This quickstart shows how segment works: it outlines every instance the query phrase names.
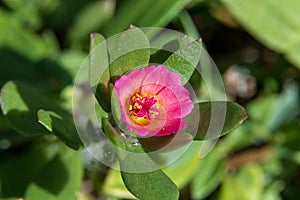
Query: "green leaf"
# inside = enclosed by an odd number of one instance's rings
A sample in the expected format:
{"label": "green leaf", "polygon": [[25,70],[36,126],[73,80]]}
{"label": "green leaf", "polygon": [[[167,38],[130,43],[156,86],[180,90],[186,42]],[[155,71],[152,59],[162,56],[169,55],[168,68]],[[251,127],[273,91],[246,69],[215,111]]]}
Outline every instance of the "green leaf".
{"label": "green leaf", "polygon": [[51,35],[44,35],[43,37],[39,37],[29,30],[24,28],[22,23],[16,18],[15,18],[3,9],[0,9],[0,27],[5,27],[5,29],[1,29],[0,36],[0,47],[8,47],[15,50],[25,56],[33,60],[40,59],[44,57],[54,56],[58,51],[58,47],[56,41],[48,37]]}
{"label": "green leaf", "polygon": [[1,106],[3,113],[7,118],[15,129],[22,134],[26,136],[33,136],[47,133],[45,129],[39,124],[37,118],[36,113],[40,106],[44,106],[49,108],[53,108],[52,104],[54,103],[47,98],[38,90],[28,85],[10,81],[4,85],[1,91],[1,97],[0,95],[1,102]]}
{"label": "green leaf", "polygon": [[205,199],[209,194],[215,190],[222,180],[225,170],[225,164],[224,162],[222,153],[221,153],[215,149],[210,153],[205,158],[201,159],[201,162],[199,166],[191,184],[191,192],[193,199]]}
{"label": "green leaf", "polygon": [[203,161],[199,158],[199,149],[201,148],[202,142],[197,141],[193,141],[191,145],[184,153],[180,158],[170,165],[165,168],[163,168],[163,170],[166,174],[166,175],[170,177],[172,181],[176,184],[178,188],[184,188],[194,177],[195,176],[198,169],[201,165]]}
{"label": "green leaf", "polygon": [[102,121],[102,126],[105,133],[109,140],[118,147],[122,149],[125,149],[126,147],[124,140],[121,136],[120,132],[115,129],[115,128],[110,122],[107,118],[103,118]]}
{"label": "green leaf", "polygon": [[249,112],[249,116],[258,121],[262,122],[267,125],[268,128],[273,131],[275,130],[283,124],[296,116],[300,113],[299,102],[299,86],[296,84],[291,84],[285,88],[282,93],[276,95],[276,94],[271,95],[263,97],[257,98],[251,102],[248,107]]}
{"label": "green leaf", "polygon": [[162,27],[166,25],[189,3],[192,1],[190,0],[166,0],[162,1],[144,0],[142,1],[130,0],[123,3],[116,12],[116,14],[107,26],[103,26],[103,32],[107,35],[112,35],[122,31],[127,28],[131,24],[141,27]]}
{"label": "green leaf", "polygon": [[7,7],[9,7],[11,11],[11,15],[18,20],[23,24],[25,24],[29,27],[34,29],[35,30],[39,29],[40,31],[42,24],[43,20],[42,17],[43,14],[47,14],[56,9],[58,4],[58,0],[45,1],[35,0],[28,1],[25,5],[22,0],[12,0],[14,1],[8,0],[3,0]]}
{"label": "green leaf", "polygon": [[80,138],[76,135],[77,133],[73,120],[73,119],[69,113],[65,112],[60,112],[60,114],[50,111],[46,111],[42,109],[41,109],[37,111],[38,118],[38,122],[44,126],[49,132],[55,135],[62,141],[67,145],[72,148],[77,150],[82,144]]}
{"label": "green leaf", "polygon": [[0,162],[1,192],[1,197],[8,197],[23,196],[26,189],[31,182],[44,166],[54,158],[60,150],[62,146],[58,143],[47,144],[45,143],[40,143],[38,144],[34,144],[28,149],[18,153],[17,155],[11,155],[7,156],[4,154],[1,155]]}
{"label": "green leaf", "polygon": [[85,52],[78,51],[72,50],[68,50],[61,52],[58,58],[57,59],[58,64],[66,71],[67,71],[70,76],[72,77],[72,81],[74,81],[79,69],[80,65],[81,62],[82,64],[84,60],[87,56]]}
{"label": "green leaf", "polygon": [[191,142],[193,138],[191,134],[187,133],[182,133],[178,134],[174,134],[165,136],[156,137],[140,138],[138,139],[141,144],[143,147],[147,152],[151,151],[155,151],[159,149],[164,147],[164,146],[168,145],[168,151],[176,149],[185,145]]}
{"label": "green leaf", "polygon": [[[20,133],[25,136],[30,137],[49,133],[50,128],[54,127],[54,133],[64,142],[72,148],[78,149],[81,144],[75,128],[74,127],[73,121],[69,113],[61,108],[58,102],[48,94],[38,89],[24,83],[14,82],[10,81],[3,86],[0,97],[1,102],[1,106],[3,113],[14,128]],[[54,112],[50,114],[44,111],[39,111],[40,117],[38,120],[37,112],[42,108]],[[42,124],[38,123],[39,119]],[[46,126],[47,130],[42,125]]]}
{"label": "green leaf", "polygon": [[[124,157],[119,159],[121,171],[121,175],[125,185],[127,189],[139,199],[152,200],[160,199],[173,200],[177,200],[179,197],[179,191],[176,185],[172,181],[162,170],[158,169],[155,163],[151,159],[144,151],[140,145],[135,145],[127,144],[126,149],[131,152],[138,153],[139,155],[126,154]],[[144,170],[149,172],[139,172],[139,170]],[[137,172],[130,172],[136,170],[137,168]],[[126,170],[131,170],[129,172]]]}
{"label": "green leaf", "polygon": [[264,195],[263,195],[262,199],[267,200],[281,200],[282,198],[281,194],[284,188],[284,183],[278,180],[278,181],[271,182],[273,183],[264,191]]}
{"label": "green leaf", "polygon": [[[296,67],[300,68],[300,60],[299,56],[300,46],[300,12],[297,11],[300,6],[300,2],[293,0],[280,1],[266,0],[262,1],[258,0],[249,1],[239,0],[222,0],[222,1],[232,14],[236,16],[237,20],[242,24],[244,28],[248,30],[252,35],[270,48],[281,53],[285,54],[288,60],[293,63]],[[255,14],[252,13],[255,9]]]}
{"label": "green leaf", "polygon": [[105,132],[109,134],[109,138],[116,144],[118,144],[120,148],[124,148],[127,152],[122,152],[116,151],[119,159],[121,174],[122,178],[127,189],[135,196],[139,199],[154,200],[159,199],[174,200],[179,198],[179,190],[169,177],[161,170],[158,167],[145,152],[140,144],[139,144],[137,139],[128,136],[123,142],[119,142],[123,140],[117,130],[113,128],[109,121],[104,119],[104,128]]}
{"label": "green leaf", "polygon": [[244,166],[238,171],[236,175],[226,177],[223,182],[222,184],[221,191],[219,197],[219,199],[224,200],[241,200],[239,199],[248,200],[253,200],[262,199],[264,184],[265,180],[264,179],[264,172],[262,168],[256,163],[252,164],[251,164]]}
{"label": "green leaf", "polygon": [[194,71],[200,59],[202,45],[200,41],[190,41],[191,39],[187,37],[183,37],[179,39],[179,49],[170,56],[163,64],[167,66],[170,70],[175,72],[179,74],[181,79],[181,84],[184,85],[188,82]]}
{"label": "green leaf", "polygon": [[135,196],[134,196],[127,190],[121,177],[120,171],[114,169],[110,169],[108,172],[103,184],[102,188],[102,192],[107,195],[116,197],[122,199],[136,199]]}
{"label": "green leaf", "polygon": [[212,139],[217,138],[226,134],[230,132],[236,128],[247,118],[247,114],[244,108],[236,103],[232,102],[220,101],[214,101],[210,102],[205,102],[199,103],[200,120],[198,129],[197,134],[194,139],[197,140],[201,140]]}
{"label": "green leaf", "polygon": [[78,194],[80,189],[82,178],[83,171],[83,167],[81,157],[81,151],[74,151],[70,149],[65,147],[60,152],[55,158],[44,167],[29,186],[27,190],[25,195],[25,199],[32,200],[40,199],[55,200],[63,200],[67,199],[70,200],[74,199],[74,200],[78,199]]}
{"label": "green leaf", "polygon": [[99,29],[112,15],[114,11],[115,2],[111,0],[107,0],[105,1],[94,1],[89,3],[79,11],[81,12],[77,14],[75,19],[74,22],[70,28],[69,32],[68,37],[70,41],[74,41],[75,44],[80,45],[82,45],[77,40],[81,40],[85,37],[90,33]]}
{"label": "green leaf", "polygon": [[[189,149],[177,160],[168,167],[162,169],[163,172],[180,188],[184,187],[194,176],[198,168],[200,163],[202,163],[198,156],[198,151],[201,145],[201,142],[194,142]],[[121,178],[119,171],[111,169],[108,173],[103,185],[102,190],[106,195],[114,196],[125,199],[132,199],[133,197],[128,191],[125,186]]]}
{"label": "green leaf", "polygon": [[98,102],[103,109],[107,112],[111,111],[110,98],[110,90],[109,86],[110,82],[110,73],[108,65],[109,60],[108,55],[106,42],[104,37],[101,35],[97,33],[92,33],[90,36],[90,43],[89,66],[89,77],[91,86],[95,92],[95,95]]}
{"label": "green leaf", "polygon": [[0,53],[1,57],[0,62],[0,87],[6,82],[12,80],[17,80],[26,82],[30,83],[44,87],[51,90],[58,91],[64,87],[72,82],[72,80],[69,74],[66,70],[62,69],[60,65],[55,61],[47,58],[37,61],[33,60],[14,49],[11,49],[7,47],[2,48],[0,43]]}
{"label": "green leaf", "polygon": [[119,78],[119,77],[127,72],[131,71],[131,70],[143,67],[147,65],[150,59],[150,45],[148,39],[145,35],[140,29],[130,25],[129,29],[115,36],[110,38],[107,42],[108,42],[108,48],[110,59],[110,74],[113,82]]}
{"label": "green leaf", "polygon": [[159,199],[170,200],[177,200],[179,197],[179,191],[175,184],[160,170],[156,170],[154,171],[143,173],[137,173],[121,172],[122,178],[128,190],[133,194],[139,199],[143,200],[155,200]]}
{"label": "green leaf", "polygon": [[197,28],[188,12],[185,10],[183,10],[179,15],[179,19],[184,29],[186,34],[190,37],[196,39],[200,38],[200,35],[197,29]]}
{"label": "green leaf", "polygon": [[167,60],[168,58],[169,57],[180,48],[180,44],[183,44],[178,41],[182,40],[180,38],[178,39],[179,38],[172,40],[163,45],[161,49],[157,49],[157,51],[155,53],[151,54],[150,61],[150,63],[159,64],[161,64]]}

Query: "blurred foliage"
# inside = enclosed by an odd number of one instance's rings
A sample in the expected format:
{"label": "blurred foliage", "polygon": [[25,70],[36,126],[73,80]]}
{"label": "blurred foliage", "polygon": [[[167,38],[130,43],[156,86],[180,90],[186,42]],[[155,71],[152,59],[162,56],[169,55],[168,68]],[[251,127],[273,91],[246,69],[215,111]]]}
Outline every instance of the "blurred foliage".
{"label": "blurred foliage", "polygon": [[[298,54],[300,50],[300,25],[299,2],[294,0],[282,1],[263,0],[259,1],[229,0],[175,0],[170,1],[104,0],[89,0],[85,1],[73,0],[1,0],[0,5],[0,73],[1,98],[0,127],[0,199],[16,199],[22,197],[29,199],[112,199],[133,198],[124,186],[119,172],[107,168],[98,163],[91,167],[92,161],[85,163],[86,155],[81,150],[75,151],[70,148],[78,149],[81,144],[74,135],[74,126],[71,116],[71,108],[72,100],[69,94],[74,78],[81,63],[88,54],[89,48],[89,33],[99,32],[107,37],[124,30],[131,24],[141,27],[146,26],[157,26],[166,27],[184,32],[194,38],[201,36],[208,51],[222,73],[228,93],[228,98],[236,101],[246,107],[249,119],[235,131],[219,140],[217,145],[206,157],[198,159],[198,150],[201,142],[195,142],[189,151],[171,166],[163,170],[181,190],[180,199],[271,199],[298,199],[300,192],[300,105],[299,107],[300,62]],[[199,78],[194,74],[191,79],[192,84],[199,82]],[[203,98],[207,97],[202,85],[199,91]],[[61,133],[66,131],[70,134],[68,139]]]}

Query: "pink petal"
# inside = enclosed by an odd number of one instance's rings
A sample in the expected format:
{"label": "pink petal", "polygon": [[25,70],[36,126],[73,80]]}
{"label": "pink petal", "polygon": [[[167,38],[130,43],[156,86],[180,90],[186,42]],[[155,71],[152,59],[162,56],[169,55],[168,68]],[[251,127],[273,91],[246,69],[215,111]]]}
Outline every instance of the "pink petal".
{"label": "pink petal", "polygon": [[171,119],[167,121],[166,122],[163,128],[164,129],[162,129],[156,134],[153,136],[163,136],[172,134],[180,130],[184,129],[187,125],[185,121],[179,118],[175,118],[177,119]]}
{"label": "pink petal", "polygon": [[175,94],[177,99],[179,102],[181,110],[181,117],[183,117],[187,115],[191,112],[194,107],[194,105],[190,98],[188,90],[181,86],[174,86],[176,85],[168,87],[168,89],[170,89]]}
{"label": "pink petal", "polygon": [[181,111],[181,106],[179,101],[174,92],[169,89],[170,88],[166,88],[162,90],[161,91],[158,95],[157,94],[159,100],[160,106],[164,109],[167,114],[167,118],[172,118],[170,119],[179,118],[182,116]]}
{"label": "pink petal", "polygon": [[162,65],[158,65],[158,66],[152,69],[145,77],[143,81],[143,85],[152,84],[158,84],[164,86],[180,85],[181,83],[179,75],[173,72],[170,72],[167,68],[167,67]]}
{"label": "pink petal", "polygon": [[[180,78],[178,74],[168,71],[167,67],[160,65],[158,66],[153,66],[138,70],[134,70],[127,75],[120,76],[120,79],[115,82],[115,86],[120,104],[122,118],[127,125],[129,130],[135,130],[140,136],[144,137],[153,136],[153,135],[158,136],[168,135],[176,132],[186,127],[186,122],[180,119],[190,113],[193,108],[193,104],[189,97],[189,93],[185,88],[180,85]],[[150,107],[156,103],[156,99],[151,97],[143,102],[138,100],[137,103],[145,107],[145,109],[141,109],[137,116],[142,117],[149,114],[149,111],[159,111],[159,115],[151,120],[149,125],[144,126],[136,124],[131,118],[128,111],[129,105],[129,101],[132,95],[137,92],[137,91],[158,97],[159,109]]]}

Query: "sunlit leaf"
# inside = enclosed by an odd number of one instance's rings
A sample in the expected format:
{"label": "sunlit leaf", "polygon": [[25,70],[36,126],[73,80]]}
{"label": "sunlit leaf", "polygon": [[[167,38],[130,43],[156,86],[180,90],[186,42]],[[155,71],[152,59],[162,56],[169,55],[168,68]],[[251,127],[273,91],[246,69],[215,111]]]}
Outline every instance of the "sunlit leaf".
{"label": "sunlit leaf", "polygon": [[1,107],[4,114],[10,122],[15,129],[19,132],[27,136],[33,136],[47,133],[46,129],[43,128],[38,122],[37,115],[36,113],[40,107],[40,106],[44,106],[46,108],[53,108],[53,102],[49,103],[49,99],[43,95],[40,91],[27,85],[13,82],[7,82],[3,87],[1,91]]}
{"label": "sunlit leaf", "polygon": [[[295,66],[300,68],[299,49],[300,51],[300,12],[297,11],[300,6],[300,2],[293,0],[280,1],[266,0],[262,1],[256,0],[252,1],[236,0],[221,0],[229,10],[231,12],[236,16],[237,20],[254,36],[259,40],[270,48],[281,53],[285,54],[286,56]],[[255,14],[252,12],[255,11]]]}
{"label": "sunlit leaf", "polygon": [[110,62],[110,74],[113,81],[117,80],[120,76],[134,69],[135,69],[147,66],[150,58],[150,45],[148,39],[145,35],[140,29],[130,25],[129,29],[115,36],[110,38],[107,42],[109,54]]}
{"label": "sunlit leaf", "polygon": [[264,173],[261,167],[257,164],[249,164],[249,165],[242,167],[236,174],[232,176],[228,175],[228,177],[223,181],[220,194],[219,195],[219,199],[222,200],[236,200],[240,199],[247,200],[253,200],[262,199],[264,182]]}
{"label": "sunlit leaf", "polygon": [[[69,113],[61,108],[58,102],[48,94],[36,88],[26,84],[11,81],[5,84],[2,88],[0,98],[1,102],[1,106],[3,113],[7,118],[13,127],[20,133],[25,136],[30,137],[45,134],[49,134],[51,130],[64,142],[72,148],[78,149],[81,144],[72,119]],[[41,111],[39,113],[39,119],[37,111],[43,108],[53,112]]]}
{"label": "sunlit leaf", "polygon": [[174,183],[160,170],[156,170],[154,171],[142,173],[137,173],[121,172],[122,178],[128,190],[133,194],[139,199],[145,199],[154,200],[158,199],[173,200],[177,200],[179,196],[179,191]]}
{"label": "sunlit leaf", "polygon": [[111,110],[110,91],[110,73],[108,65],[109,60],[107,46],[105,39],[101,34],[96,33],[92,33],[91,35],[90,33],[90,43],[89,66],[89,77],[90,83],[92,88],[95,93],[95,96],[98,102],[104,111],[108,112]]}
{"label": "sunlit leaf", "polygon": [[37,111],[38,118],[38,122],[44,126],[49,132],[55,135],[68,146],[74,149],[79,149],[79,148],[82,144],[79,137],[77,136],[77,132],[72,118],[71,115],[66,112],[60,112],[60,114],[58,114],[52,111],[48,111],[41,109]]}
{"label": "sunlit leaf", "polygon": [[184,85],[188,82],[194,71],[200,59],[200,57],[202,46],[201,42],[197,41],[193,41],[192,43],[188,37],[184,37],[179,39],[179,49],[176,51],[169,57],[167,59],[163,64],[167,66],[170,70],[175,72],[179,74],[181,79],[181,84]]}

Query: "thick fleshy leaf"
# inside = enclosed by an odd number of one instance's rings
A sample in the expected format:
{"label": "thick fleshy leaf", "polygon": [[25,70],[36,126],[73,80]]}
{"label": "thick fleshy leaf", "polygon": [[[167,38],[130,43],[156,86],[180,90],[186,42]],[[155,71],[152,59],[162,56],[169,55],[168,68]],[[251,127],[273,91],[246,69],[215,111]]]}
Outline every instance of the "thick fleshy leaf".
{"label": "thick fleshy leaf", "polygon": [[128,169],[132,171],[136,166],[138,170],[145,168],[145,170],[151,166],[155,167],[155,163],[151,159],[144,151],[140,145],[133,145],[127,144],[126,149],[128,151],[143,154],[143,156],[130,155],[126,155],[124,158],[120,159],[121,175],[125,185],[127,189],[139,199],[145,199],[154,200],[158,199],[175,200],[179,198],[179,191],[176,185],[172,181],[162,170],[158,169],[152,171],[146,172],[131,172],[123,171]]}
{"label": "thick fleshy leaf", "polygon": [[[104,36],[98,33],[91,33],[90,36],[90,44],[89,65],[89,76],[91,87],[95,87],[99,82],[101,74],[108,65],[108,55],[106,43]],[[107,82],[110,79],[105,76],[104,77]],[[109,70],[107,74],[104,74],[109,76]]]}
{"label": "thick fleshy leaf", "polygon": [[[64,142],[72,148],[78,149],[81,144],[75,128],[69,128],[74,126],[73,121],[69,113],[61,108],[59,104],[55,99],[51,98],[51,94],[47,94],[40,90],[24,83],[14,82],[11,81],[5,84],[2,89],[0,97],[1,102],[1,106],[3,113],[9,121],[14,128],[20,133],[25,136],[30,137],[44,134],[48,134],[50,129],[50,125],[55,127],[54,130],[59,127],[60,132],[55,132],[59,138],[63,138],[63,142]],[[41,117],[46,119],[40,119],[43,124],[46,128],[41,125],[38,121],[39,121],[37,114],[38,110],[42,108],[57,113],[55,117],[44,112],[41,112]]]}
{"label": "thick fleshy leaf", "polygon": [[187,4],[191,2],[191,0],[171,0],[157,1],[153,2],[152,0],[144,0],[142,1],[130,0],[125,2],[116,9],[116,14],[112,20],[108,25],[103,28],[103,32],[107,35],[112,35],[122,31],[127,28],[131,24],[141,27],[160,27],[164,26],[172,20]]}
{"label": "thick fleshy leaf", "polygon": [[103,118],[102,121],[102,126],[105,133],[108,138],[113,144],[122,149],[125,149],[126,147],[124,140],[121,136],[120,132],[115,129],[115,128],[110,122],[107,118]]}
{"label": "thick fleshy leaf", "polygon": [[[198,156],[199,152],[198,151],[201,145],[201,142],[194,142],[189,149],[177,160],[168,167],[162,169],[165,174],[180,188],[184,187],[194,176],[199,166],[202,162]],[[102,188],[104,193],[108,195],[113,196],[124,199],[131,199],[133,198],[126,188],[122,180],[119,172],[115,170],[111,169],[108,174],[105,180],[104,184]]]}
{"label": "thick fleshy leaf", "polygon": [[182,85],[184,85],[190,78],[200,59],[201,54],[202,44],[200,41],[196,41],[191,38],[184,36],[173,40],[163,45],[163,47],[150,56],[150,63],[157,64],[162,64],[167,65],[170,70],[175,72],[179,74],[181,78]]}
{"label": "thick fleshy leaf", "polygon": [[200,119],[197,134],[194,139],[197,140],[204,140],[217,138],[226,134],[230,132],[236,128],[247,118],[247,114],[244,108],[238,104],[233,102],[219,101],[213,101],[211,102],[204,102],[197,104],[199,105]]}
{"label": "thick fleshy leaf", "polygon": [[122,199],[134,199],[137,198],[127,190],[126,186],[125,186],[120,173],[119,171],[114,169],[110,169],[108,172],[103,184],[102,188],[102,192],[107,195],[116,197]]}
{"label": "thick fleshy leaf", "polygon": [[[104,130],[108,132],[109,136],[115,144],[122,145],[118,146],[129,152],[136,153],[136,154],[127,153],[121,152],[120,154],[117,150],[117,153],[119,160],[122,178],[127,189],[135,196],[139,199],[147,199],[152,200],[159,199],[174,200],[179,198],[179,190],[169,177],[161,170],[160,170],[147,154],[146,154],[141,145],[138,144],[136,139],[132,138],[127,138],[122,142],[116,142],[116,140],[111,137],[117,138],[117,140],[122,140],[120,136],[114,137],[114,135],[119,134],[117,130],[113,128],[111,124],[107,120],[103,120]],[[154,169],[147,172],[140,171],[144,169],[147,171],[147,169]],[[135,144],[132,144],[131,140],[134,140]],[[134,171],[136,168],[136,172]]]}
{"label": "thick fleshy leaf", "polygon": [[38,122],[36,113],[41,106],[45,106],[46,108],[51,109],[55,103],[45,96],[38,90],[30,86],[23,83],[14,82],[10,81],[4,85],[1,91],[1,106],[3,113],[7,118],[15,129],[22,134],[28,136],[33,136],[48,133]]}
{"label": "thick fleshy leaf", "polygon": [[137,173],[121,172],[122,178],[128,190],[133,194],[139,199],[145,199],[154,200],[158,199],[171,200],[177,200],[179,197],[179,191],[175,184],[171,181],[171,179],[164,174],[161,170],[157,170],[153,171],[144,173]]}
{"label": "thick fleshy leaf", "polygon": [[65,112],[60,112],[60,114],[58,114],[52,111],[46,111],[42,109],[40,111],[39,109],[37,113],[38,117],[38,122],[44,126],[49,132],[55,135],[62,141],[67,145],[72,148],[77,150],[82,144],[80,139],[77,135],[77,132],[74,124],[73,119],[69,113]]}
{"label": "thick fleshy leaf", "polygon": [[81,157],[81,151],[74,151],[68,148],[64,147],[55,158],[44,167],[29,186],[27,190],[25,195],[25,199],[32,200],[38,199],[57,200],[63,200],[67,199],[74,200],[78,199],[78,193],[80,189],[83,171],[83,167]]}
{"label": "thick fleshy leaf", "polygon": [[168,145],[168,151],[176,149],[189,143],[193,140],[192,135],[188,133],[181,133],[179,134],[172,134],[164,136],[143,138],[139,138],[139,142],[142,144],[143,148],[147,151],[154,151],[164,147],[164,146]]}
{"label": "thick fleshy leaf", "polygon": [[179,45],[179,49],[169,56],[166,61],[163,62],[164,65],[168,66],[169,69],[179,74],[181,79],[181,84],[184,85],[188,82],[194,71],[200,59],[202,44],[200,41],[191,41],[191,39],[187,37],[183,37],[178,40]]}
{"label": "thick fleshy leaf", "polygon": [[110,38],[107,42],[109,54],[110,62],[110,74],[113,81],[117,80],[120,76],[134,69],[140,68],[148,65],[150,57],[150,45],[148,39],[145,35],[140,29],[130,25],[129,29],[121,33]]}
{"label": "thick fleshy leaf", "polygon": [[110,103],[110,90],[109,86],[110,80],[110,73],[108,65],[109,60],[108,55],[106,42],[104,37],[101,35],[97,33],[92,33],[90,36],[90,43],[89,66],[89,77],[91,86],[93,89],[95,93],[96,98],[98,102],[103,109],[104,111],[109,112],[111,108]]}
{"label": "thick fleshy leaf", "polygon": [[152,54],[151,55],[150,59],[150,63],[157,64],[162,64],[164,62],[171,56],[173,52],[175,52],[180,49],[180,44],[182,43],[178,42],[182,39],[178,38],[180,39],[175,39],[170,41],[163,45],[161,49],[157,49],[157,51]]}
{"label": "thick fleshy leaf", "polygon": [[[298,12],[300,5],[300,1],[291,0],[281,1],[266,0],[262,1],[258,0],[247,1],[241,0],[222,0],[222,1],[232,14],[235,15],[237,19],[243,26],[246,29],[254,36],[259,40],[270,48],[281,53],[285,54],[288,59],[297,67],[300,68],[300,60],[299,56],[300,46],[300,12]],[[252,12],[255,11],[255,14]]]}

